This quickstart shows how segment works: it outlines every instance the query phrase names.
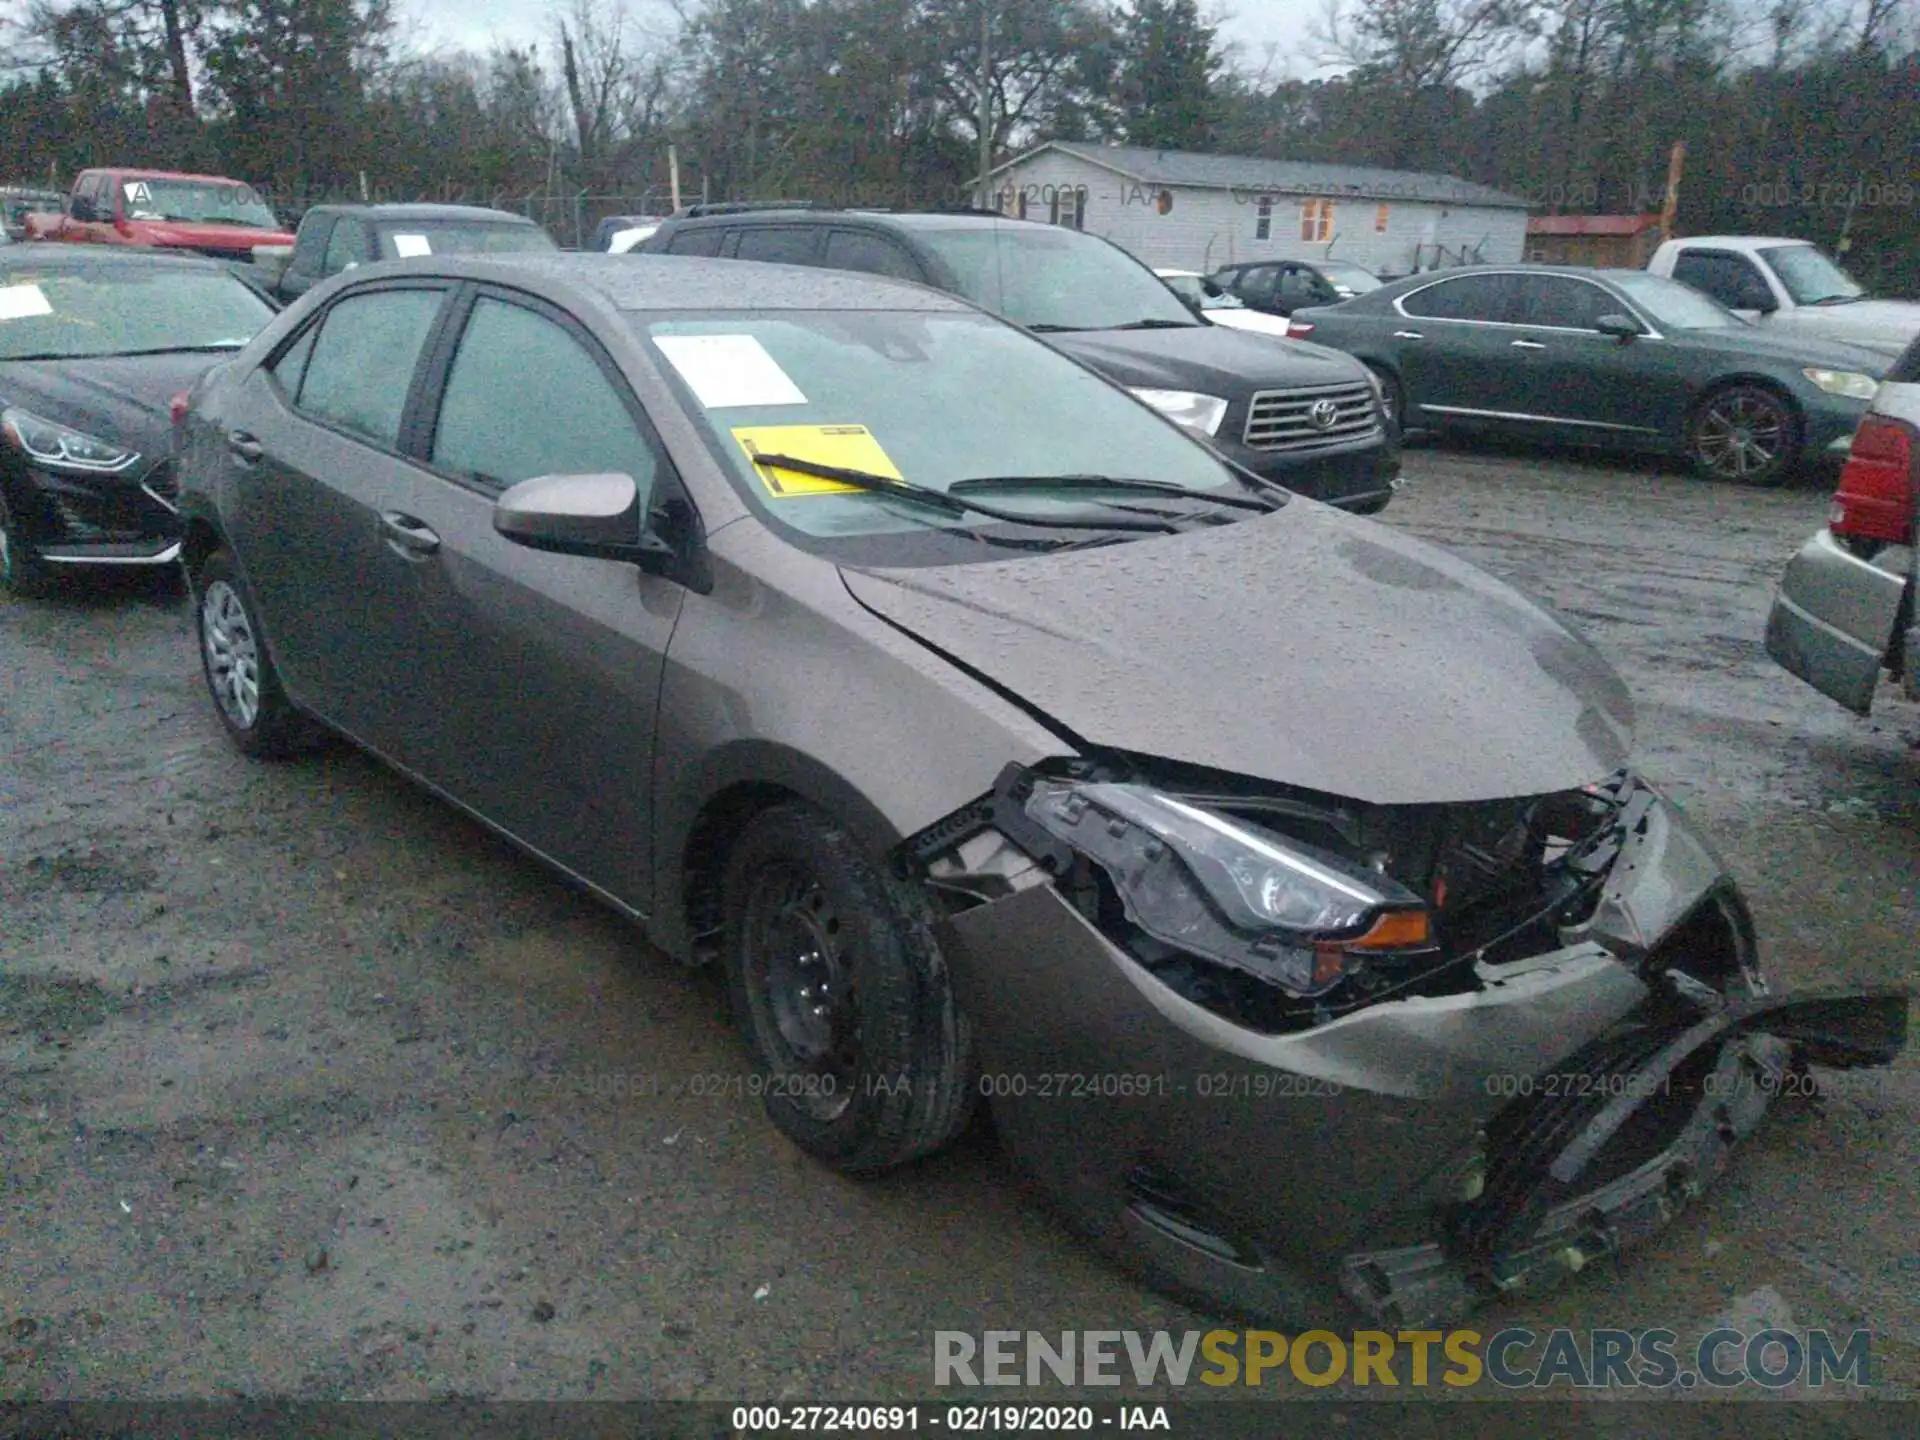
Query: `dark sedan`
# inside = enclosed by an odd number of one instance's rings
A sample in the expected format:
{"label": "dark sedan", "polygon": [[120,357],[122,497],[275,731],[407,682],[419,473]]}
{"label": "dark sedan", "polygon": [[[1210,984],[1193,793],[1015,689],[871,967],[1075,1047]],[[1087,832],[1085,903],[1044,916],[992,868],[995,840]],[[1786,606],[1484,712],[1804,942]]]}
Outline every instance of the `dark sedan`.
{"label": "dark sedan", "polygon": [[1602,658],[1550,615],[1443,551],[1238,471],[1173,421],[1024,331],[934,289],[875,277],[716,260],[570,255],[417,260],[369,267],[319,287],[195,390],[182,453],[187,565],[213,709],[246,753],[286,757],[322,728],[346,733],[633,917],[671,955],[722,966],[768,1116],[807,1154],[866,1175],[942,1148],[985,1094],[1010,1147],[1085,1228],[1164,1281],[1295,1325],[1342,1293],[1390,1328],[1416,1326],[1581,1266],[1660,1227],[1756,1124],[1798,1049],[1832,1064],[1885,1063],[1905,1044],[1905,996],[1769,997],[1741,894],[1683,816],[1627,769],[1631,701]]}
{"label": "dark sedan", "polygon": [[31,593],[60,572],[88,566],[165,566],[177,559],[179,538],[169,405],[208,368],[245,345],[276,313],[259,292],[216,261],[137,252],[113,253],[82,247],[31,246],[0,253],[0,555],[0,584],[17,594]]}
{"label": "dark sedan", "polygon": [[1887,357],[1839,343],[1764,333],[1688,286],[1644,271],[1531,266],[1475,267],[1410,277],[1339,305],[1295,312],[1289,333],[1347,351],[1372,366],[1406,427],[1498,429],[1562,440],[1623,446],[1682,456],[1709,478],[1754,485],[1778,483],[1805,457],[1841,458],[1887,367]]}

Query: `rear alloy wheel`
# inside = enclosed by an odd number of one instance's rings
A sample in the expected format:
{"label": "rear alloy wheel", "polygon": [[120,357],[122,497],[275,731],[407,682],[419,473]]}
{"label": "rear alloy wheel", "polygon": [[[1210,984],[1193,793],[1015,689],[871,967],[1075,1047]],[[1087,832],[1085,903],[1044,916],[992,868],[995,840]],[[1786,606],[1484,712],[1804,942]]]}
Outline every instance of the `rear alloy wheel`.
{"label": "rear alloy wheel", "polygon": [[0,490],[0,589],[18,598],[29,598],[44,592],[48,578],[45,566],[21,532],[4,492]]}
{"label": "rear alloy wheel", "polygon": [[1790,473],[1799,457],[1799,419],[1789,402],[1774,392],[1759,386],[1736,383],[1709,394],[1697,407],[1689,427],[1689,454],[1696,468],[1707,478],[1753,486],[1776,485]]}
{"label": "rear alloy wheel", "polygon": [[256,611],[229,553],[218,550],[202,564],[194,583],[196,627],[205,678],[219,718],[237,747],[250,756],[263,759],[287,758],[311,748],[318,735],[313,725],[286,697],[265,645]]}
{"label": "rear alloy wheel", "polygon": [[940,1149],[961,1131],[971,1110],[973,1072],[968,1030],[955,1005],[924,899],[869,860],[844,829],[808,806],[779,805],[756,818],[733,848],[723,880],[726,971],[736,1018],[760,1071],[754,1083],[771,1121],[806,1152],[849,1173],[877,1173]]}

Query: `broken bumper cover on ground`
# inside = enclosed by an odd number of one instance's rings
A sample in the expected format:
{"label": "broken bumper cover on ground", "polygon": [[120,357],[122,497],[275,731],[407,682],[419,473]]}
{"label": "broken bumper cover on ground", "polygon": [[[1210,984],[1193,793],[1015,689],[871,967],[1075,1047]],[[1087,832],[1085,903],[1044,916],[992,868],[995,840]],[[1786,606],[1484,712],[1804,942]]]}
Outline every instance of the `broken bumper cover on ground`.
{"label": "broken bumper cover on ground", "polygon": [[1564,1275],[1659,1228],[1725,1164],[1727,1149],[1753,1129],[1790,1065],[1886,1063],[1905,1041],[1904,994],[1770,999],[1755,974],[1726,1001],[1703,986],[1671,986],[1664,977],[1703,911],[1729,905],[1723,868],[1663,800],[1643,813],[1584,932],[1551,952],[1479,970],[1462,993],[1387,1000],[1314,1027],[1273,1034],[1246,1029],[1166,985],[1094,924],[1036,867],[1008,894],[950,916],[942,934],[959,1000],[976,1023],[985,1093],[1004,1143],[1070,1222],[1159,1283],[1215,1307],[1285,1325],[1317,1321],[1341,1298],[1394,1325],[1432,1324],[1462,1314],[1486,1297]]}

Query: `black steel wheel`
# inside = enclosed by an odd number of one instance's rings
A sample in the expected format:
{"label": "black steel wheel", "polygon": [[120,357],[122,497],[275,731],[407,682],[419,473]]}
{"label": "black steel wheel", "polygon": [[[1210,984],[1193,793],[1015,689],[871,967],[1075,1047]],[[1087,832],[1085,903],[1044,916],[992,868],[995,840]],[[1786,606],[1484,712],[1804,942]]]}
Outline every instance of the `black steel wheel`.
{"label": "black steel wheel", "polygon": [[924,898],[865,856],[845,829],[810,807],[792,803],[758,815],[733,847],[723,877],[724,953],[734,1013],[759,1070],[752,1083],[773,1123],[806,1152],[847,1172],[873,1174],[943,1148],[965,1126],[974,1093],[971,1048],[965,1020],[956,1008]]}
{"label": "black steel wheel", "polygon": [[1688,435],[1689,455],[1696,469],[1707,478],[1752,486],[1776,485],[1790,473],[1799,459],[1800,420],[1791,403],[1772,390],[1752,384],[1733,384],[1712,392],[1699,403],[1690,422]]}

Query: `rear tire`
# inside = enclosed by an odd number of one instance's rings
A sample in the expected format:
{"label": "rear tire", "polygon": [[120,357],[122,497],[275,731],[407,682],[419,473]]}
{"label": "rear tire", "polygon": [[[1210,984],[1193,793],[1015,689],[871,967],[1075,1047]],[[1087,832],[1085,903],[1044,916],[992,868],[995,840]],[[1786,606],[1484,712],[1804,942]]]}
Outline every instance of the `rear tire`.
{"label": "rear tire", "polygon": [[258,759],[287,759],[312,749],[321,736],[317,726],[287,698],[267,648],[256,605],[228,551],[217,550],[204,561],[192,583],[196,632],[204,676],[219,719],[236,746],[246,755]]}
{"label": "rear tire", "polygon": [[1791,474],[1800,460],[1801,420],[1791,402],[1772,390],[1754,384],[1736,383],[1712,391],[1698,403],[1687,427],[1688,454],[1697,472],[1707,479],[1758,487],[1777,485]]}
{"label": "rear tire", "polygon": [[46,592],[50,579],[47,568],[21,531],[15,513],[10,507],[4,488],[0,486],[0,589],[19,599],[33,598]]}
{"label": "rear tire", "polygon": [[970,1115],[975,1089],[970,1033],[951,992],[946,964],[933,937],[931,908],[917,890],[874,865],[844,828],[811,807],[796,803],[769,809],[751,822],[728,856],[722,882],[724,957],[734,1014],[758,1067],[767,1117],[805,1152],[847,1173],[873,1175],[942,1149],[962,1131]]}

